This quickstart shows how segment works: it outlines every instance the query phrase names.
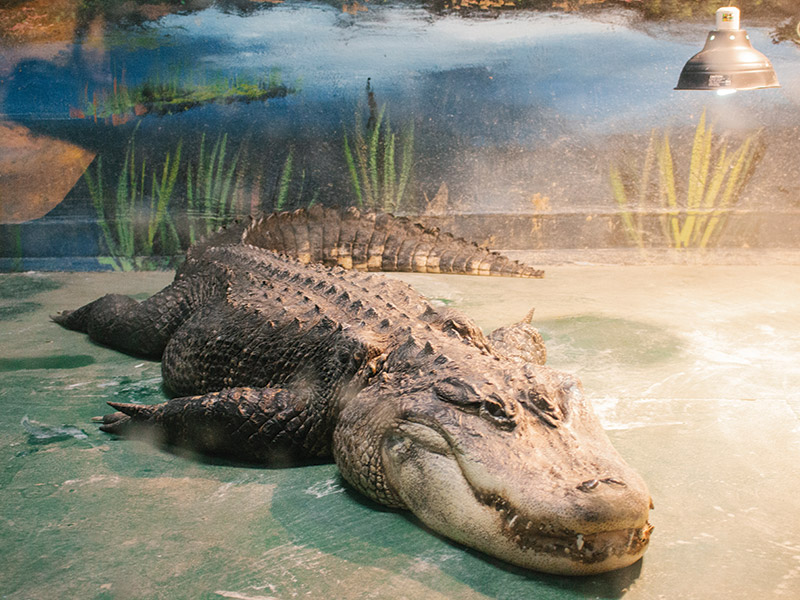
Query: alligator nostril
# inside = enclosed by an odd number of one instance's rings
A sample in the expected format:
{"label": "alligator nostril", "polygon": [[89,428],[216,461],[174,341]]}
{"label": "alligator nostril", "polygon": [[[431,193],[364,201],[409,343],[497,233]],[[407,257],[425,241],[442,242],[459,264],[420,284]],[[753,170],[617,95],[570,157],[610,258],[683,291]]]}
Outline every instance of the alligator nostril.
{"label": "alligator nostril", "polygon": [[597,479],[597,478],[585,481],[578,485],[576,488],[584,492],[589,492],[598,487],[600,483],[602,483],[613,486],[626,487],[626,484],[622,480],[611,477],[607,477],[602,479]]}
{"label": "alligator nostril", "polygon": [[616,485],[624,487],[627,485],[622,481],[618,479],[610,477],[602,479],[602,482],[611,485]]}
{"label": "alligator nostril", "polygon": [[593,479],[582,482],[577,488],[582,491],[588,492],[594,489],[599,485],[600,481],[597,479]]}

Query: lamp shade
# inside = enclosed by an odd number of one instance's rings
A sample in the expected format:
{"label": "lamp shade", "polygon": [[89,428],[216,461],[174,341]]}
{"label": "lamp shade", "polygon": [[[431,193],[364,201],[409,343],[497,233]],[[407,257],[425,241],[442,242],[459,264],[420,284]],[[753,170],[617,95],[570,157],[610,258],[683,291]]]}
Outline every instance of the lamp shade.
{"label": "lamp shade", "polygon": [[753,48],[749,36],[745,30],[738,29],[738,9],[735,21],[721,21],[720,12],[731,9],[727,8],[718,10],[717,29],[709,32],[704,48],[698,53],[688,60],[680,75],[676,90],[746,90],[775,87],[780,87],[775,71],[767,57]]}

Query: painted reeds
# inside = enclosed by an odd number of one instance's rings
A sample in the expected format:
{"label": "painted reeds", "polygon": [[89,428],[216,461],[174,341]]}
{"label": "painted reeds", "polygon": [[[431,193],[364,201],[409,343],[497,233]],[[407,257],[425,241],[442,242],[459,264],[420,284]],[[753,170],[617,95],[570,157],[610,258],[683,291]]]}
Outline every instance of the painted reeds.
{"label": "painted reeds", "polygon": [[[294,151],[291,147],[286,158],[279,178],[279,182],[277,188],[277,195],[274,204],[276,211],[280,211],[285,209],[289,193],[289,188],[291,183],[294,157]],[[306,175],[304,171],[302,175]]]}
{"label": "painted reeds", "polygon": [[[730,209],[738,200],[742,190],[752,175],[761,157],[759,134],[749,135],[736,149],[731,150],[725,135],[715,140],[713,126],[707,125],[705,110],[695,130],[687,176],[684,182],[677,178],[669,134],[652,131],[639,176],[625,175],[618,166],[611,164],[609,173],[612,190],[627,236],[632,242],[641,247],[646,246],[645,229],[641,216],[657,208],[662,216],[661,220],[664,239],[673,248],[707,247],[719,233]],[[653,169],[657,172],[655,186],[652,181]]]}
{"label": "painted reeds", "polygon": [[174,191],[181,159],[182,145],[180,141],[173,155],[168,151],[160,168],[148,173],[146,160],[137,163],[134,133],[129,143],[123,164],[112,192],[105,184],[102,156],[97,157],[94,176],[88,168],[84,174],[108,255],[97,259],[102,264],[107,264],[115,270],[132,270],[136,268],[152,268],[151,262],[156,250],[160,256],[171,256],[179,252],[180,244],[177,232],[168,210]]}
{"label": "painted reeds", "polygon": [[[169,266],[171,260],[192,244],[246,214],[314,205],[318,200],[320,188],[309,184],[305,168],[297,168],[296,151],[290,146],[282,162],[270,162],[273,168],[248,161],[243,144],[231,153],[228,134],[221,132],[210,146],[204,133],[201,137],[194,156],[184,158],[182,138],[155,166],[148,164],[135,140],[137,127],[127,146],[123,162],[117,173],[109,178],[103,154],[98,156],[93,166],[83,174],[97,218],[104,255],[97,260],[117,270],[148,269]],[[274,174],[274,184],[265,191],[260,187],[267,170]]]}
{"label": "painted reeds", "polygon": [[350,135],[345,127],[344,136],[344,153],[355,195],[357,206],[390,211],[399,211],[403,204],[411,175],[414,150],[414,124],[410,122],[398,132],[393,129],[386,114],[386,104],[377,111],[372,94],[368,87],[370,106],[370,117],[365,127],[360,109],[356,109],[354,128]]}
{"label": "painted reeds", "polygon": [[[281,162],[274,156],[268,158],[261,171],[256,173],[252,180],[251,193],[254,199],[251,203],[251,213],[280,211],[312,206],[319,201],[320,190],[319,186],[312,186],[306,169],[297,158],[297,152],[293,146],[289,146],[286,156]],[[272,165],[280,165],[273,178]],[[261,186],[264,181],[273,181],[271,185]]]}
{"label": "painted reeds", "polygon": [[232,158],[226,154],[228,137],[226,133],[217,137],[210,152],[206,152],[205,133],[200,140],[198,160],[195,164],[189,163],[186,172],[186,192],[189,221],[189,240],[192,245],[200,238],[233,221],[240,211],[236,205],[238,184],[242,175],[241,171],[235,180],[240,155],[238,151]]}

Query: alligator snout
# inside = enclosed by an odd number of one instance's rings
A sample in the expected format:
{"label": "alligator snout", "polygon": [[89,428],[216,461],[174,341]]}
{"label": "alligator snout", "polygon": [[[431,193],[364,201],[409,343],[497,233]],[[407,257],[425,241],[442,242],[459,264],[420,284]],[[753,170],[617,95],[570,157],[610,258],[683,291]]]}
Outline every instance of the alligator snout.
{"label": "alligator snout", "polygon": [[594,534],[625,530],[639,530],[647,524],[649,510],[652,501],[646,487],[635,472],[601,471],[598,475],[572,484],[573,512],[564,523],[568,529],[585,534]]}

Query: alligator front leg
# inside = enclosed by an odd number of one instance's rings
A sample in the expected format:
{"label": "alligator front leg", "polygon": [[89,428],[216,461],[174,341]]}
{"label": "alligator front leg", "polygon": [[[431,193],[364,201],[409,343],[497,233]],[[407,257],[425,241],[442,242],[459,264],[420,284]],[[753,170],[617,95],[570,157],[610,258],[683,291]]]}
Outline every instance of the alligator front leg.
{"label": "alligator front leg", "polygon": [[323,420],[315,416],[309,408],[309,402],[284,389],[266,388],[231,388],[199,396],[176,398],[158,405],[144,405],[108,403],[119,412],[104,416],[101,431],[125,436],[150,438],[164,445],[186,449],[203,454],[262,464],[272,464],[305,458],[323,457],[330,454],[330,433]]}
{"label": "alligator front leg", "polygon": [[153,359],[160,359],[169,338],[213,290],[213,285],[196,279],[185,279],[176,281],[141,303],[127,296],[116,294],[109,294],[75,310],[61,312],[51,318],[65,328],[86,333],[93,340],[126,353]]}

